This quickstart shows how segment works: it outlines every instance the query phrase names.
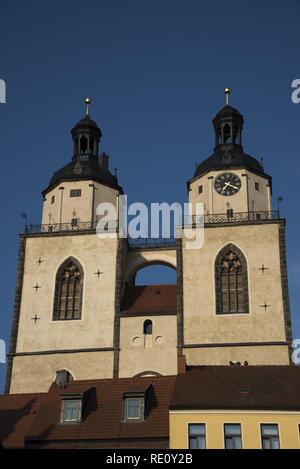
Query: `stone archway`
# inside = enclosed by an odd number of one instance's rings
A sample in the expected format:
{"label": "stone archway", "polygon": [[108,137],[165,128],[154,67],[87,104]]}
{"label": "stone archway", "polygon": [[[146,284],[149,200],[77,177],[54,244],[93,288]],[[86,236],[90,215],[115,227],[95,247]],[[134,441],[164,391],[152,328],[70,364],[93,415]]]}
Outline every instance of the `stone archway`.
{"label": "stone archway", "polygon": [[126,269],[125,280],[127,284],[133,286],[134,284],[135,277],[138,271],[146,267],[153,265],[163,265],[171,268],[175,270],[177,269],[176,250],[163,250],[162,251],[154,250],[135,251],[128,254]]}

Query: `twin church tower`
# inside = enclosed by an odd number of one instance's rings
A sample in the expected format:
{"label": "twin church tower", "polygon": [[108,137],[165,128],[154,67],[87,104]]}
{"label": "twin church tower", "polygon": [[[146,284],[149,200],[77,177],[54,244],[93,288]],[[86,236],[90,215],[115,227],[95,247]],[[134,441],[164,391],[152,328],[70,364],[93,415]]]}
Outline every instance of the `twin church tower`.
{"label": "twin church tower", "polygon": [[[115,221],[115,237],[98,236],[95,229],[98,221],[97,206],[103,202],[111,202],[118,210],[118,199],[123,192],[116,175],[110,173],[107,154],[98,152],[102,132],[89,115],[90,99],[86,99],[88,113],[72,128],[73,154],[71,161],[53,174],[48,186],[43,192],[43,211],[41,224],[27,226],[20,239],[16,288],[5,392],[10,393],[46,392],[60,373],[70,380],[170,375],[179,373],[184,362],[188,365],[229,365],[238,361],[241,365],[291,365],[291,327],[286,263],[285,222],[271,206],[272,178],[264,172],[263,163],[245,153],[242,144],[243,116],[227,103],[214,117],[215,145],[213,154],[201,162],[188,182],[188,200],[194,207],[197,202],[204,203],[204,244],[197,249],[188,249],[184,231],[191,227],[183,225],[183,237],[168,242],[147,240],[136,243],[118,236],[118,215]],[[135,286],[135,276],[138,270],[153,264],[163,264],[177,270],[177,284]],[[189,226],[194,226],[196,216],[192,209]],[[225,89],[227,99],[230,90]]]}

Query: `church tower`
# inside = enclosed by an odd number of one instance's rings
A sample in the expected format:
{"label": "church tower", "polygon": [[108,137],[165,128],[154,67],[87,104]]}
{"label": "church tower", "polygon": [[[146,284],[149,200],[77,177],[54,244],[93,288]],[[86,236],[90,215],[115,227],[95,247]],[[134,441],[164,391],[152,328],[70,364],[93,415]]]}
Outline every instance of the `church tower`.
{"label": "church tower", "polygon": [[217,114],[213,120],[215,135],[214,153],[197,166],[194,177],[188,181],[189,200],[192,205],[189,223],[196,223],[195,203],[204,203],[204,242],[200,249],[187,249],[183,235],[182,254],[182,319],[180,333],[181,349],[189,364],[225,365],[234,362],[269,365],[289,364],[291,353],[291,325],[287,281],[285,243],[285,222],[271,206],[272,178],[265,173],[262,163],[244,152],[242,142],[243,117],[238,110],[228,104],[230,90],[225,88],[227,103]]}
{"label": "church tower", "polygon": [[73,142],[73,153],[71,161],[53,174],[48,187],[43,192],[43,212],[41,225],[28,225],[20,239],[17,280],[11,338],[7,369],[6,392],[14,393],[47,390],[58,370],[65,370],[70,379],[113,378],[114,360],[114,329],[116,282],[116,266],[118,254],[118,240],[114,237],[101,237],[96,234],[97,215],[96,210],[99,203],[110,202],[117,208],[119,194],[123,193],[116,176],[109,171],[107,154],[98,152],[102,132],[88,114],[91,100],[87,98],[87,109],[85,117],[77,123],[71,131]]}
{"label": "church tower", "polygon": [[[291,364],[292,340],[285,248],[285,222],[271,206],[272,178],[265,172],[262,162],[244,152],[242,137],[244,119],[238,110],[229,105],[229,88],[226,88],[226,104],[214,118],[215,141],[213,154],[198,165],[193,176],[187,183],[190,212],[182,225],[182,237],[170,239],[124,239],[119,232],[119,201],[123,193],[116,176],[110,173],[107,154],[98,152],[102,133],[89,114],[90,98],[86,100],[86,115],[72,128],[73,152],[71,161],[54,173],[43,193],[43,213],[40,225],[28,225],[20,238],[17,278],[5,393],[47,392],[52,381],[149,376],[176,375],[187,365],[228,365],[235,363],[254,365],[287,365]],[[177,283],[173,285],[155,285],[135,286],[135,276],[139,270],[153,264],[165,265],[177,271]],[[101,217],[96,211],[100,203],[110,203],[115,209],[115,215],[108,225],[96,230]],[[191,229],[193,235],[205,235],[201,245],[191,243]],[[204,215],[198,215],[197,204],[204,206]]]}

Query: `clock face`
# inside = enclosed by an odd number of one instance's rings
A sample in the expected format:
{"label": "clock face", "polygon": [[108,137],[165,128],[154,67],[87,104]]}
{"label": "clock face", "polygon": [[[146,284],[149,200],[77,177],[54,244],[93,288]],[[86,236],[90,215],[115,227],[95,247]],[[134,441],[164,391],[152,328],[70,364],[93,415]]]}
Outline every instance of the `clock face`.
{"label": "clock face", "polygon": [[236,175],[232,173],[223,173],[218,176],[215,180],[214,185],[216,192],[224,196],[229,196],[233,195],[239,191],[241,187],[241,182],[240,178]]}

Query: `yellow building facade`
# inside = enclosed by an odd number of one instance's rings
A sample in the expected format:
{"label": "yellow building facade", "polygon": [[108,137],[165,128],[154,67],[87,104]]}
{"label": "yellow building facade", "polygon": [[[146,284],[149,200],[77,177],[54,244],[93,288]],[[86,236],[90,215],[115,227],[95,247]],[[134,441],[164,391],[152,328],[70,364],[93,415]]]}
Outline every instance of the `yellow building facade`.
{"label": "yellow building facade", "polygon": [[300,401],[299,397],[300,369],[295,366],[270,366],[232,365],[230,366],[219,366],[187,367],[177,378],[169,408],[170,442],[170,448],[175,449],[300,449]]}
{"label": "yellow building facade", "polygon": [[[262,449],[268,446],[272,449],[300,449],[300,443],[299,427],[300,423],[300,411],[291,412],[281,411],[275,412],[271,410],[263,412],[258,410],[238,412],[233,410],[221,410],[216,409],[211,411],[177,411],[170,411],[170,449],[198,449],[196,440],[193,447],[191,440],[192,435],[191,431],[191,427],[197,428],[199,424],[205,426],[205,435],[204,440],[205,449],[226,449],[226,425],[235,425],[240,427],[240,432],[236,433],[240,435],[240,443],[236,449]],[[267,431],[270,427],[270,439],[264,432],[264,425]],[[265,436],[266,442],[262,442]]]}

